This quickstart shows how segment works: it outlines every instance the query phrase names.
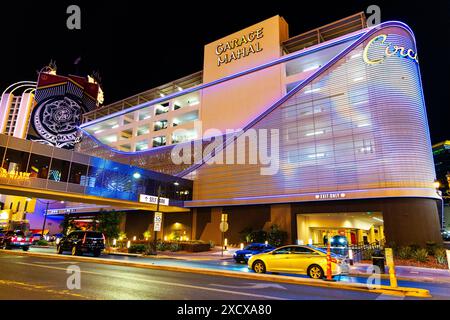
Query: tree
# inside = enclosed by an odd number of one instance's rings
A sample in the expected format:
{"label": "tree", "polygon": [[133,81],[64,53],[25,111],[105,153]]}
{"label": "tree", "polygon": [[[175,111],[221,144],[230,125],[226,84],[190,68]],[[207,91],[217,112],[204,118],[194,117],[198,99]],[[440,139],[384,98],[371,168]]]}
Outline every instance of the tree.
{"label": "tree", "polygon": [[70,216],[67,214],[65,214],[64,217],[63,221],[60,224],[61,230],[62,228],[62,233],[63,235],[67,235],[70,228],[71,222]]}
{"label": "tree", "polygon": [[284,230],[279,229],[278,225],[275,224],[270,227],[269,233],[268,231],[267,235],[268,239],[268,243],[276,247],[278,247],[285,244],[287,239],[287,232],[283,231]]}
{"label": "tree", "polygon": [[101,210],[97,217],[98,222],[97,227],[97,231],[102,232],[107,239],[108,244],[110,244],[110,239],[119,237],[120,231],[120,223],[123,216],[123,212],[117,212],[114,210],[108,212]]}

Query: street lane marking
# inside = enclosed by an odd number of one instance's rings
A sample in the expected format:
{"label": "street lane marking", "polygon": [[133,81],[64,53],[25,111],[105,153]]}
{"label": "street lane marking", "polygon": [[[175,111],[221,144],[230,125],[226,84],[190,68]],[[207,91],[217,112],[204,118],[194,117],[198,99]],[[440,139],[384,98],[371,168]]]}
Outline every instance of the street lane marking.
{"label": "street lane marking", "polygon": [[51,265],[56,264],[54,265],[61,264],[77,264],[80,262],[73,261],[69,261],[55,262],[39,261],[35,261],[37,262],[33,262],[36,263],[45,265],[49,264]]}
{"label": "street lane marking", "polygon": [[48,293],[60,295],[67,295],[71,297],[74,297],[87,299],[91,299],[91,298],[84,296],[80,294],[73,293],[67,290],[57,290],[51,289],[48,287],[44,285],[38,285],[27,283],[15,281],[7,280],[1,280],[0,278],[0,285],[12,286],[26,290],[30,291],[37,290],[40,292],[44,291]]}
{"label": "street lane marking", "polygon": [[[163,281],[153,280],[143,278],[129,277],[121,275],[120,276],[116,275],[107,275],[107,277],[112,277],[125,279],[130,280],[139,281],[143,281],[156,284],[166,285],[186,288],[203,290],[231,294],[235,295],[239,295],[257,298],[262,298],[272,300],[287,300],[287,299],[279,297],[248,293],[213,288],[191,285],[176,283],[167,282]],[[31,266],[51,269],[58,270],[66,271],[66,268],[62,268],[58,267],[42,265],[33,263],[15,262],[18,264]],[[89,271],[85,271],[81,270],[82,273],[90,274],[94,275],[103,276],[104,278],[105,275],[101,273]]]}

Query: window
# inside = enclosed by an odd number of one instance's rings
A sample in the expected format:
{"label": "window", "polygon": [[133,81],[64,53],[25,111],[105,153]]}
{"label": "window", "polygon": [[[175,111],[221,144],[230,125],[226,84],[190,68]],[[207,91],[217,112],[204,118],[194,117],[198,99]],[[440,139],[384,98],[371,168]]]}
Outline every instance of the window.
{"label": "window", "polygon": [[292,253],[297,254],[318,254],[315,251],[309,248],[303,247],[293,247]]}
{"label": "window", "polygon": [[8,172],[12,171],[25,172],[26,170],[27,165],[29,156],[29,152],[20,151],[8,148],[5,155],[5,159],[3,163],[3,168],[7,170]]}
{"label": "window", "polygon": [[166,145],[166,137],[164,136],[161,136],[153,138],[153,142],[152,146],[155,147],[163,146]]}
{"label": "window", "polygon": [[45,156],[33,154],[31,154],[27,172],[31,173],[31,177],[41,178],[43,179],[47,179],[49,171],[50,162],[50,158]]}
{"label": "window", "polygon": [[292,250],[292,247],[284,247],[273,251],[274,254],[290,254]]}
{"label": "window", "polygon": [[84,181],[86,178],[87,169],[87,165],[85,165],[77,163],[72,163],[72,165],[70,171],[69,182],[72,183],[77,184],[81,184],[82,180]]}
{"label": "window", "polygon": [[48,179],[53,181],[62,182],[67,182],[68,177],[69,173],[70,163],[71,162],[53,158],[52,160],[51,167],[49,173]]}

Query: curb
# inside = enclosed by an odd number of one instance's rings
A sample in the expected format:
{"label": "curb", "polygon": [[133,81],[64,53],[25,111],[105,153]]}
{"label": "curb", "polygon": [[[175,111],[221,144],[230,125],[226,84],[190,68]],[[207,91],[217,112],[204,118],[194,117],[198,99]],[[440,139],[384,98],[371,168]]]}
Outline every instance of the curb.
{"label": "curb", "polygon": [[417,288],[403,287],[392,288],[392,287],[380,285],[375,288],[368,288],[365,284],[336,282],[328,282],[319,280],[286,276],[264,274],[248,273],[242,273],[234,271],[216,270],[201,268],[173,266],[158,266],[153,264],[149,264],[126,261],[111,260],[92,257],[58,255],[46,253],[22,252],[16,251],[0,250],[1,253],[12,255],[25,256],[31,256],[64,260],[71,260],[83,262],[94,262],[109,265],[115,265],[160,270],[182,272],[230,277],[264,281],[321,287],[349,290],[392,295],[426,298],[432,297],[429,290]]}

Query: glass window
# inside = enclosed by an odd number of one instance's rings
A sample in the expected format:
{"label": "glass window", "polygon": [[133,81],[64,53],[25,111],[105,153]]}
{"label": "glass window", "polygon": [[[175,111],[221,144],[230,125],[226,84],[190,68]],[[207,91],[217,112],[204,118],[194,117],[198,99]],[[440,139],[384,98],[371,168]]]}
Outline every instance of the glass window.
{"label": "glass window", "polygon": [[12,171],[25,172],[26,170],[29,156],[29,152],[20,151],[8,148],[6,152],[4,161],[2,167],[8,171],[8,172]]}
{"label": "glass window", "polygon": [[51,167],[48,178],[49,180],[61,182],[67,182],[68,177],[69,173],[70,163],[69,161],[62,160],[53,158],[52,160]]}
{"label": "glass window", "polygon": [[31,154],[27,172],[31,173],[30,177],[34,177],[38,178],[47,179],[49,171],[50,162],[50,158],[45,156],[33,154]]}
{"label": "glass window", "polygon": [[274,254],[287,254],[291,253],[292,249],[292,247],[284,247],[273,251]]}
{"label": "glass window", "polygon": [[70,183],[85,185],[86,180],[87,166],[82,164],[76,163],[73,162],[71,166],[69,180]]}
{"label": "glass window", "polygon": [[293,247],[292,253],[299,254],[315,254],[317,253],[313,250],[305,247]]}

